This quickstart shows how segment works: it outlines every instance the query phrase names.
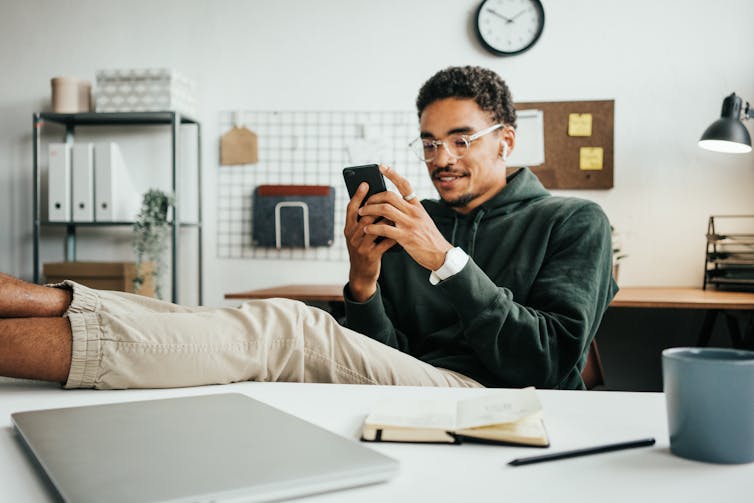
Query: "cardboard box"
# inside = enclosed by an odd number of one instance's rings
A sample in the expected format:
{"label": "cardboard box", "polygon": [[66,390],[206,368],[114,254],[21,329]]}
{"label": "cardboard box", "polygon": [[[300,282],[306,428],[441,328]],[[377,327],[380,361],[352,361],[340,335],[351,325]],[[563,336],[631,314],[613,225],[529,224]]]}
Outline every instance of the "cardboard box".
{"label": "cardboard box", "polygon": [[43,263],[43,273],[47,283],[57,283],[67,279],[95,289],[120,291],[138,294],[154,298],[155,282],[152,274],[153,266],[151,262],[142,263],[142,270],[146,280],[139,290],[135,291],[133,281],[136,276],[136,264],[132,262],[61,262],[57,263]]}

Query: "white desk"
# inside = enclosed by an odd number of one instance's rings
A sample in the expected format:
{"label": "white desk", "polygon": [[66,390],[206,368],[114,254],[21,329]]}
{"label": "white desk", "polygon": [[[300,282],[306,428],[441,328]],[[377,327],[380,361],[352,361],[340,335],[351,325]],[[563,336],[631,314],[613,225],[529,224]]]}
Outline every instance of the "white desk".
{"label": "white desk", "polygon": [[[687,461],[670,455],[668,447],[663,394],[658,393],[539,391],[553,451],[653,436],[657,439],[657,446],[518,467],[507,466],[506,462],[513,458],[547,452],[539,449],[478,445],[365,444],[401,461],[401,473],[391,482],[307,498],[307,502],[369,502],[390,503],[406,501],[469,502],[595,502],[680,501],[686,502],[748,501],[754,493],[754,464],[726,466]],[[11,428],[9,414],[14,411],[226,392],[240,392],[282,409],[349,438],[357,438],[363,418],[378,398],[390,396],[398,397],[467,396],[484,393],[484,389],[452,389],[284,383],[247,383],[168,390],[95,391],[89,390],[65,391],[52,384],[0,380],[0,502],[51,502],[51,496],[15,438]]]}

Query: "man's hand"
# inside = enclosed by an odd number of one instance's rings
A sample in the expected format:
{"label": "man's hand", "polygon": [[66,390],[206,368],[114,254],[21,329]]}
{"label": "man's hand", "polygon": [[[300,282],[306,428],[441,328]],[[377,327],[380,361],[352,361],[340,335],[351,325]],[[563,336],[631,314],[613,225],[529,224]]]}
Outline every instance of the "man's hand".
{"label": "man's hand", "polygon": [[[400,195],[393,192],[382,192],[369,197],[368,204],[358,210],[358,214],[362,217],[359,223],[368,237],[363,238],[372,240],[378,236],[387,238],[381,244],[387,241],[399,243],[418,264],[430,270],[437,270],[443,265],[447,251],[453,247],[442,235],[418,199],[408,181],[391,168],[381,165],[379,170],[399,189]],[[379,274],[379,263],[377,263],[377,274]],[[354,201],[348,206],[350,211]],[[353,208],[358,208],[359,202]],[[385,220],[377,221],[380,217]]]}
{"label": "man's hand", "polygon": [[[362,183],[347,206],[346,220],[344,230],[350,260],[349,283],[350,294],[358,302],[363,302],[369,299],[376,291],[382,256],[396,242],[392,239],[385,239],[376,244],[377,235],[365,233],[365,228],[374,224],[380,218],[376,216],[359,216],[359,208],[368,190],[367,183]],[[368,206],[375,196],[373,196],[367,202]],[[387,227],[387,223],[378,224]]]}

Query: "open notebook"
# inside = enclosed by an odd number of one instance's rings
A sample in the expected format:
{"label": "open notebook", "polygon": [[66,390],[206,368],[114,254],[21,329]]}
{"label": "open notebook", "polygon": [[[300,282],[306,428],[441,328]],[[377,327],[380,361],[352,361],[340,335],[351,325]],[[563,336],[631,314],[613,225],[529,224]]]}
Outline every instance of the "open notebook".
{"label": "open notebook", "polygon": [[533,388],[496,390],[478,397],[460,400],[387,400],[379,402],[365,420],[362,430],[362,440],[368,441],[458,443],[465,441],[525,445],[543,447],[549,446],[549,441],[542,418],[542,407]]}

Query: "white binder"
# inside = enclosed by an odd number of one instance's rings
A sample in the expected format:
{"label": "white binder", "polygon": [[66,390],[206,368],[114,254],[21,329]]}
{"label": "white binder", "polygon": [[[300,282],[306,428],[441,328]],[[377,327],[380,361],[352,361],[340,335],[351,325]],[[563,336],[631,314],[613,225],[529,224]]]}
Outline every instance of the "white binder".
{"label": "white binder", "polygon": [[94,222],[94,173],[93,169],[94,165],[94,151],[93,144],[90,143],[74,144],[72,150],[72,217],[75,222]]}
{"label": "white binder", "polygon": [[134,221],[138,210],[138,196],[133,189],[128,171],[117,143],[108,142],[96,144],[94,148],[94,178],[95,220],[101,222],[108,222]]}
{"label": "white binder", "polygon": [[71,145],[62,143],[50,143],[48,151],[49,156],[48,173],[48,221],[62,221],[67,222],[71,220]]}

